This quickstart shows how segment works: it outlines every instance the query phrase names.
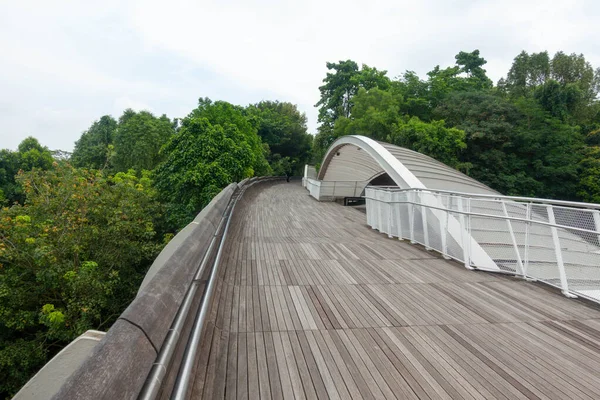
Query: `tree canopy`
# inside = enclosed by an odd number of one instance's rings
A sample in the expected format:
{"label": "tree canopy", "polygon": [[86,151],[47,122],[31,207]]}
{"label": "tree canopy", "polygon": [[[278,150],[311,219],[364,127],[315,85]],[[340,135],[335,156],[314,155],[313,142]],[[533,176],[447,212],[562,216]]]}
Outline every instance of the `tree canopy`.
{"label": "tree canopy", "polygon": [[126,171],[130,169],[141,170],[151,170],[155,168],[161,160],[159,153],[162,147],[171,137],[174,133],[173,124],[171,120],[165,115],[158,118],[151,113],[147,111],[136,112],[128,108],[120,118],[114,136],[114,154],[111,161],[113,166],[116,171]]}
{"label": "tree canopy", "polygon": [[200,99],[198,107],[182,120],[182,126],[163,148],[162,154],[165,159],[155,170],[156,184],[162,199],[170,205],[169,218],[180,226],[189,221],[217,194],[230,183],[259,174],[268,174],[270,168],[264,156],[264,150],[256,130],[238,107],[222,101],[213,102],[208,99]]}
{"label": "tree canopy", "polygon": [[300,175],[303,171],[303,166],[311,160],[312,135],[307,132],[306,116],[297,109],[296,105],[287,102],[269,101],[262,101],[254,105],[250,105],[245,111],[257,128],[257,132],[263,144],[268,146],[267,159],[275,175],[295,174]]}
{"label": "tree canopy", "polygon": [[457,52],[454,65],[434,67],[423,77],[410,70],[393,79],[385,71],[349,60],[328,63],[318,103],[320,125],[315,138],[307,132],[306,116],[293,103],[265,100],[245,107],[201,97],[197,105],[183,120],[145,111],[125,110],[120,117],[102,116],[80,135],[72,154],[43,146],[31,136],[13,150],[0,150],[0,377],[0,397],[12,396],[36,370],[80,333],[88,329],[108,329],[132,298],[154,258],[168,240],[228,184],[253,176],[301,174],[303,165],[311,160],[318,163],[335,138],[356,133],[405,147],[431,156],[506,194],[600,202],[600,72],[581,55],[558,52],[552,57],[546,52],[517,54],[507,75],[494,86],[485,69],[486,61],[478,50]]}
{"label": "tree canopy", "polygon": [[507,75],[495,87],[483,68],[486,62],[477,49],[470,52],[460,51],[455,58],[455,65],[443,68],[436,65],[423,80],[415,72],[407,71],[397,79],[389,80],[383,71],[378,81],[387,83],[369,87],[350,84],[359,81],[358,65],[350,60],[326,66],[335,72],[326,74],[321,91],[321,125],[313,143],[314,160],[318,163],[334,140],[342,135],[359,134],[406,147],[429,155],[468,174],[478,180],[505,194],[575,200],[600,199],[599,171],[600,105],[598,101],[600,70],[594,69],[584,56],[559,52],[551,58],[547,52],[533,53],[521,52],[515,59]]}

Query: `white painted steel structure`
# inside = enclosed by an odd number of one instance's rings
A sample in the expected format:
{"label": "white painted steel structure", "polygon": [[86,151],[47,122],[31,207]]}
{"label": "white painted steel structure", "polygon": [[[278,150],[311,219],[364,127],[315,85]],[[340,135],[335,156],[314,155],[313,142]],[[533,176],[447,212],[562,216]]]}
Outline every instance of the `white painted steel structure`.
{"label": "white painted steel structure", "polygon": [[425,188],[441,190],[449,190],[481,194],[500,194],[487,186],[432,158],[423,154],[397,146],[381,142],[362,136],[344,136],[335,141],[326,154],[316,179],[323,182],[329,182],[328,187],[335,182],[343,182],[347,184],[358,182],[361,191],[375,178],[385,173],[401,188]]}
{"label": "white painted steel structure", "polygon": [[[375,229],[390,236],[409,240],[440,252],[446,257],[455,259],[464,263],[466,267],[490,270],[474,258],[472,243],[476,242],[492,259],[497,267],[504,272],[543,282],[559,288],[569,297],[576,295],[600,302],[600,205],[529,198],[472,194],[424,189],[403,189],[388,187],[366,187],[367,209],[367,223]],[[461,236],[452,235],[451,228],[457,221],[460,226]]]}
{"label": "white painted steel structure", "polygon": [[[345,136],[335,141],[326,154],[317,177],[305,176],[304,184],[312,196],[319,200],[333,200],[340,197],[358,197],[364,192],[367,200],[367,223],[387,235],[424,245],[428,250],[437,250],[447,258],[452,258],[464,263],[466,267],[513,274],[547,283],[560,288],[565,295],[574,297],[573,293],[600,302],[600,205],[503,196],[485,185],[423,154],[361,136]],[[368,187],[369,182],[386,173],[398,187]]]}

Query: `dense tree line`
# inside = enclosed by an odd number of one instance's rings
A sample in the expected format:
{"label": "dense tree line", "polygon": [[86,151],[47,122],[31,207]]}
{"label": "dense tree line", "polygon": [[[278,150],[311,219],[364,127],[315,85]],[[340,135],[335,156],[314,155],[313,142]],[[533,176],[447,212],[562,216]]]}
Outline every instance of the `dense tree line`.
{"label": "dense tree line", "polygon": [[10,397],[52,356],[77,336],[89,329],[107,330],[133,298],[149,266],[160,251],[177,230],[186,225],[219,191],[229,184],[253,176],[297,173],[311,157],[312,136],[307,133],[306,118],[292,103],[266,101],[246,107],[235,106],[226,102],[200,99],[198,106],[186,118],[171,120],[165,115],[157,117],[150,112],[127,110],[117,119],[107,115],[98,119],[79,137],[72,154],[51,151],[31,137],[24,140],[16,151],[0,150],[0,320],[0,398]]}
{"label": "dense tree line", "polygon": [[409,70],[397,79],[390,79],[385,72],[364,65],[360,68],[351,60],[327,64],[329,71],[320,90],[319,131],[314,140],[315,161],[319,162],[330,144],[338,137],[350,134],[359,134],[413,149],[431,156],[506,194],[600,202],[600,103],[597,98],[600,88],[600,69],[594,69],[583,55],[557,53],[552,57],[546,52],[529,54],[523,51],[516,57],[506,77],[493,86],[484,69],[485,59],[476,51],[456,54],[456,65],[445,68],[437,66],[430,71],[425,80]]}
{"label": "dense tree line", "polygon": [[320,162],[329,145],[338,137],[351,134],[365,135],[425,153],[507,194],[524,195],[600,202],[600,71],[589,64],[582,55],[558,53],[551,57],[547,52],[518,54],[505,78],[494,85],[483,68],[486,62],[477,51],[457,53],[455,66],[434,68],[423,79],[410,70],[394,80],[384,71],[348,60],[329,64],[318,104],[320,128],[314,139],[307,133],[306,118],[293,104],[268,100],[245,107],[200,98],[198,106],[182,119],[172,119],[145,111],[126,110],[118,119],[108,115],[100,117],[79,137],[72,154],[49,150],[32,137],[25,139],[16,151],[0,150],[0,377],[0,398],[12,395],[50,357],[87,329],[108,329],[135,294],[145,272],[165,243],[229,183],[257,175],[300,175],[305,162]]}

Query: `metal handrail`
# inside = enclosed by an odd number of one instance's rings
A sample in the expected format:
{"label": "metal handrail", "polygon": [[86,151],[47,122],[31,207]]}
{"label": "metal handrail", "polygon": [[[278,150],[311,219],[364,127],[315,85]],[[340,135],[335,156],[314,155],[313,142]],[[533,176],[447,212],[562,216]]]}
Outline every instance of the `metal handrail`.
{"label": "metal handrail", "polygon": [[592,230],[564,225],[529,219],[499,215],[478,213],[467,211],[463,211],[445,208],[446,207],[438,207],[410,201],[386,201],[372,197],[366,196],[362,196],[367,199],[388,204],[409,204],[416,205],[447,212],[454,214],[458,214],[479,217],[513,221],[528,223],[532,223],[550,227],[553,227],[561,229],[578,231],[585,233],[590,233],[600,235],[600,231],[596,230]]}
{"label": "metal handrail", "polygon": [[[573,293],[600,303],[600,213],[598,204],[592,204],[497,195],[485,195],[419,188],[403,189],[395,187],[367,186],[365,197],[367,201],[367,223],[383,233],[422,244],[429,250],[439,251],[445,258],[453,258],[464,263],[467,269],[477,268],[495,272],[511,271],[514,275],[541,281],[552,286],[560,288],[566,297],[576,297]],[[507,205],[518,212],[516,216],[509,214]],[[489,226],[493,226],[498,235],[490,236]],[[452,239],[453,249],[448,245]]]}
{"label": "metal handrail", "polygon": [[199,281],[196,277],[204,271],[213,252],[221,228],[227,219],[224,216],[221,221],[201,262],[195,274],[195,278],[189,288],[171,326],[166,337],[163,345],[160,350],[156,361],[153,365],[151,370],[138,397],[141,400],[153,400],[158,396],[164,379],[166,375],[177,346],[191,307],[198,290],[200,286]]}
{"label": "metal handrail", "polygon": [[[171,399],[182,400],[186,399],[198,350],[200,347],[201,335],[211,303],[212,294],[216,285],[218,269],[220,264],[223,248],[229,229],[234,208],[247,187],[244,187],[231,204],[226,215],[227,222],[223,231],[215,259],[213,263],[210,276],[207,282],[207,286],[201,300],[201,305],[197,314],[187,342],[183,357],[171,395]],[[200,280],[200,274],[195,277],[195,281]]]}
{"label": "metal handrail", "polygon": [[567,206],[581,208],[600,209],[600,204],[592,203],[557,200],[541,198],[536,198],[517,196],[479,194],[444,190],[420,188],[401,188],[394,186],[378,186],[370,185],[368,187],[395,192],[402,192],[421,191],[434,193],[447,194],[457,196],[462,196],[472,198],[506,199],[516,201],[523,201],[525,202]]}
{"label": "metal handrail", "polygon": [[141,400],[153,400],[157,398],[170,368],[176,367],[171,365],[176,349],[182,339],[181,334],[189,317],[194,299],[199,295],[198,290],[203,282],[201,280],[216,248],[216,254],[210,267],[210,276],[207,280],[205,289],[200,300],[200,304],[190,333],[187,340],[183,358],[179,367],[175,383],[170,397],[174,399],[182,399],[186,398],[199,345],[202,331],[211,302],[212,293],[216,284],[218,268],[235,206],[246,190],[259,180],[255,180],[243,185],[231,200],[224,212],[207,250],[202,259],[197,269],[192,282],[176,315],[162,347],[138,397]]}

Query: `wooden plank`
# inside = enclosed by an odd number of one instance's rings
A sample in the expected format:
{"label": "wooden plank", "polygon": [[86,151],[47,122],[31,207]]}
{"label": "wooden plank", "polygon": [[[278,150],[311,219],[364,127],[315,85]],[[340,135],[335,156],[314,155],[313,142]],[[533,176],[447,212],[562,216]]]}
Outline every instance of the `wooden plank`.
{"label": "wooden plank", "polygon": [[237,381],[236,383],[237,399],[248,399],[248,368],[247,345],[247,334],[243,332],[238,333],[237,356]]}
{"label": "wooden plank", "polygon": [[247,357],[248,379],[248,399],[260,399],[259,378],[258,362],[257,359],[256,334],[254,333],[247,333]]}
{"label": "wooden plank", "polygon": [[237,398],[237,361],[238,333],[232,332],[229,337],[226,380],[225,393],[226,399],[232,400]]}
{"label": "wooden plank", "polygon": [[266,353],[265,348],[264,336],[262,332],[257,332],[255,335],[255,343],[257,355],[257,363],[259,383],[259,397],[262,399],[271,399],[271,393],[269,379],[269,374],[267,361],[267,357]]}
{"label": "wooden plank", "polygon": [[[314,359],[307,360],[301,346],[296,332],[289,332],[289,340],[298,369],[305,395],[307,399],[322,398],[326,398],[326,392],[321,379],[318,377],[317,382],[313,384],[314,377],[311,377],[311,372],[308,370],[315,367],[314,363]],[[311,359],[312,355],[310,355]]]}
{"label": "wooden plank", "polygon": [[293,352],[291,344],[289,337],[290,334],[296,334],[293,330],[292,332],[281,332],[281,340],[287,366],[290,377],[291,383],[294,393],[294,397],[297,399],[306,399],[305,395],[302,381],[299,369],[298,368],[297,361]]}
{"label": "wooden plank", "polygon": [[275,350],[273,340],[273,334],[270,332],[264,332],[265,349],[267,360],[268,369],[269,377],[269,382],[271,390],[271,394],[273,399],[283,399],[283,394],[279,371],[277,363],[277,359],[275,354]]}
{"label": "wooden plank", "polygon": [[282,333],[278,332],[273,332],[272,336],[273,340],[275,356],[277,361],[277,365],[281,382],[281,386],[284,398],[294,398],[294,390],[292,384],[292,380],[290,377],[290,373],[288,369],[286,357],[284,352],[282,343],[281,338]]}
{"label": "wooden plank", "polygon": [[562,298],[539,286],[490,274],[469,272],[458,264],[443,260],[415,246],[389,239],[365,226],[363,213],[333,203],[315,202],[296,184],[281,183],[254,188],[235,213],[209,316],[209,327],[202,343],[192,395],[197,398],[355,398],[460,399],[597,398],[600,391],[600,308]]}

